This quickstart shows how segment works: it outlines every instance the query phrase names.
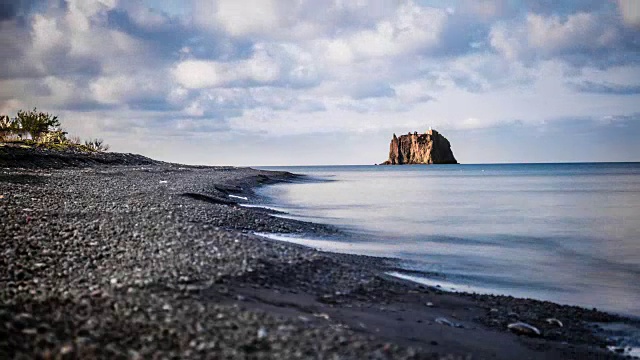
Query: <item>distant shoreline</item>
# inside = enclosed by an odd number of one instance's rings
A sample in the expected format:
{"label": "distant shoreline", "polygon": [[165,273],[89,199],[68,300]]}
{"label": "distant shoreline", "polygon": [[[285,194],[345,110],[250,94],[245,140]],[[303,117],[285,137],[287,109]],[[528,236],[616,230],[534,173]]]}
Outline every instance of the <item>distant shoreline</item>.
{"label": "distant shoreline", "polygon": [[[513,165],[562,165],[567,164],[578,165],[582,164],[586,165],[591,164],[640,164],[640,161],[609,161],[605,162],[534,162],[526,163],[528,162],[490,163],[468,163],[446,164],[411,164],[393,165],[390,167],[400,167],[425,166],[427,165],[432,167],[458,165],[467,166],[490,166]],[[249,167],[260,169],[297,168],[322,167],[357,167],[380,166],[383,164],[347,164],[333,165],[323,164],[321,165],[250,165]]]}

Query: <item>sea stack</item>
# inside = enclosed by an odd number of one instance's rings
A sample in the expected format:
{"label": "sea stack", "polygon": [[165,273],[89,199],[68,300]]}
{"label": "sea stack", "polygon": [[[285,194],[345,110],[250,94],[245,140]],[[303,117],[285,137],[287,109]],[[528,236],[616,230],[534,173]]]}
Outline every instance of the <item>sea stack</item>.
{"label": "sea stack", "polygon": [[451,149],[451,146],[448,140],[438,132],[430,128],[427,132],[420,134],[416,132],[398,137],[394,133],[390,146],[389,156],[388,160],[383,163],[383,165],[424,164],[458,164]]}

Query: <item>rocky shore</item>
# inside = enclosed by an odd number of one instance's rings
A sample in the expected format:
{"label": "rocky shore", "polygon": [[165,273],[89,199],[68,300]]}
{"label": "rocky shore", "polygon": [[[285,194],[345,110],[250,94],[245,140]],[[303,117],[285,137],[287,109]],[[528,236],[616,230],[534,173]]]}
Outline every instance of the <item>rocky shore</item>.
{"label": "rocky shore", "polygon": [[[114,359],[180,358],[465,359],[616,359],[624,356],[605,347],[614,345],[597,324],[634,321],[598,311],[510,297],[447,293],[390,277],[384,274],[396,266],[395,260],[326,253],[257,236],[253,232],[292,233],[327,233],[340,231],[327,226],[274,217],[266,210],[237,206],[232,195],[256,199],[252,189],[265,184],[295,179],[291,173],[261,171],[245,168],[188,166],[158,162],[137,155],[44,153],[35,150],[0,148],[0,358],[97,358]],[[518,335],[507,325],[520,321],[539,328],[541,335]]]}

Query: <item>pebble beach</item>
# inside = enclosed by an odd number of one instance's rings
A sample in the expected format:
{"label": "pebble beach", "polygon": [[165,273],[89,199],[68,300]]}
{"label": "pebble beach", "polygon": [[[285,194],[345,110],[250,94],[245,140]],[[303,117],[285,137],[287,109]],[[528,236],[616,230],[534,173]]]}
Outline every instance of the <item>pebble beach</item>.
{"label": "pebble beach", "polygon": [[[637,326],[639,321],[590,309],[506,296],[449,293],[387,276],[396,266],[395,259],[336,254],[260,237],[256,233],[322,234],[341,231],[335,228],[273,216],[267,209],[241,207],[234,200],[241,196],[259,204],[254,188],[297,178],[296,174],[230,167],[191,166],[160,162],[137,155],[111,153],[92,154],[0,147],[0,359],[61,358],[148,359],[152,358],[271,359],[616,359],[625,357],[624,344],[614,342],[602,326],[613,322]],[[536,333],[513,324],[525,324],[537,329]]]}

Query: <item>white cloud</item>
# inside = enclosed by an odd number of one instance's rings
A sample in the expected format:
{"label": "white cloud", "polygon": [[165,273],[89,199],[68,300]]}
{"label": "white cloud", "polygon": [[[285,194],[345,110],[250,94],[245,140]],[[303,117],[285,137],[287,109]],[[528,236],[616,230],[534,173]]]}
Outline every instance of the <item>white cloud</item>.
{"label": "white cloud", "polygon": [[354,61],[354,53],[351,48],[348,42],[343,39],[323,39],[317,42],[317,52],[323,56],[329,64],[344,65],[349,64]]}
{"label": "white cloud", "polygon": [[58,26],[59,19],[38,14],[33,17],[32,24],[32,35],[33,41],[32,46],[37,55],[42,56],[52,49],[56,49],[63,45],[65,40],[65,34]]}
{"label": "white cloud", "polygon": [[573,57],[578,56],[591,57],[596,61],[606,58],[606,54],[598,56],[597,52],[604,52],[623,47],[621,43],[623,39],[618,28],[614,26],[603,17],[594,13],[578,12],[565,17],[558,15],[544,15],[532,13],[528,14],[524,22],[502,22],[494,24],[491,29],[489,37],[491,46],[509,60],[516,60],[531,61],[537,59],[548,59],[556,57]]}
{"label": "white cloud", "polygon": [[413,103],[431,101],[435,99],[429,94],[434,92],[433,86],[430,81],[427,82],[415,80],[410,81],[394,85],[393,88],[395,92],[396,96],[402,103],[409,104]]}
{"label": "white cloud", "polygon": [[461,6],[461,11],[466,12],[478,17],[483,20],[490,20],[495,18],[505,13],[506,9],[506,2],[503,0],[463,0]]}
{"label": "white cloud", "polygon": [[178,63],[177,66],[172,70],[173,75],[178,83],[188,89],[199,89],[219,86],[224,84],[232,79],[229,74],[226,73],[226,67],[222,64],[216,61],[194,60],[188,60]]}
{"label": "white cloud", "polygon": [[193,101],[185,108],[183,112],[187,115],[193,117],[201,117],[205,114],[205,110],[203,105],[201,102],[197,101]]}
{"label": "white cloud", "polygon": [[238,77],[242,78],[243,77],[254,80],[259,83],[267,83],[275,81],[280,77],[280,66],[267,52],[262,49],[258,49],[254,55],[244,63],[237,64],[236,69],[239,73]]}
{"label": "white cloud", "polygon": [[[426,6],[437,2],[404,0],[332,0],[320,2],[309,0],[190,0],[194,11],[162,12],[163,1],[152,10],[142,1],[97,0],[91,1],[69,0],[63,8],[52,0],[20,22],[15,19],[0,20],[0,44],[8,56],[0,57],[0,110],[7,111],[33,106],[61,113],[64,122],[80,132],[103,131],[116,136],[131,127],[136,134],[194,137],[197,133],[239,132],[273,136],[342,132],[346,133],[407,131],[431,126],[449,129],[494,127],[517,120],[531,123],[561,117],[638,113],[635,79],[640,72],[638,49],[638,17],[634,1],[618,0],[618,8],[573,0],[564,4],[528,2],[529,7],[516,7],[506,0],[459,0],[453,8]],[[597,91],[579,93],[568,84],[592,85]],[[628,93],[624,98],[600,90],[609,88]],[[115,151],[128,144],[124,141],[116,141]]]}
{"label": "white cloud", "polygon": [[377,22],[373,28],[366,28],[341,37],[328,40],[323,43],[326,47],[327,58],[338,63],[347,63],[355,59],[380,58],[378,57],[410,55],[418,51],[430,48],[438,44],[440,39],[440,35],[447,20],[447,14],[445,10],[432,8],[423,8],[412,2],[407,2],[398,7],[392,17]]}
{"label": "white cloud", "polygon": [[281,32],[286,28],[293,25],[296,20],[296,13],[302,2],[294,0],[264,0],[260,1],[244,0],[196,0],[195,4],[194,19],[200,26],[213,31],[222,31],[234,37],[274,35]]}
{"label": "white cloud", "polygon": [[251,56],[245,59],[230,61],[196,60],[183,60],[176,64],[172,71],[174,77],[180,85],[190,89],[201,89],[225,86],[232,86],[242,82],[251,87],[269,84],[280,86],[289,86],[298,88],[314,86],[319,80],[319,71],[317,59],[313,58],[312,54],[295,44],[282,43],[278,44],[272,43],[256,43],[253,48]]}
{"label": "white cloud", "polygon": [[617,36],[616,30],[604,24],[595,15],[586,13],[579,13],[568,16],[564,21],[558,16],[553,16],[547,17],[539,15],[533,14],[528,15],[527,20],[528,43],[533,48],[538,49],[550,54],[562,52],[567,50],[582,49],[594,49],[605,48],[614,43]]}
{"label": "white cloud", "polygon": [[59,103],[68,103],[72,101],[77,101],[83,98],[86,98],[86,94],[82,92],[72,80],[51,76],[44,78],[44,83],[48,89],[49,96],[46,96],[49,102],[54,104]]}
{"label": "white cloud", "polygon": [[631,27],[640,28],[640,3],[636,0],[618,0],[619,10],[623,19],[624,23]]}
{"label": "white cloud", "polygon": [[21,45],[25,48],[23,62],[32,66],[45,75],[74,71],[78,67],[82,68],[93,67],[95,71],[114,73],[125,71],[143,58],[149,50],[147,45],[124,32],[106,27],[105,22],[106,12],[114,6],[115,1],[91,1],[85,2],[77,1],[68,3],[67,13],[62,13],[58,8],[53,8],[43,14],[33,14],[30,31],[31,43]]}
{"label": "white cloud", "polygon": [[526,50],[526,44],[524,41],[525,34],[523,29],[514,29],[510,28],[504,24],[497,24],[492,26],[489,37],[490,39],[490,45],[507,59],[513,61],[518,59],[520,55]]}
{"label": "white cloud", "polygon": [[227,32],[233,36],[242,36],[256,34],[262,32],[268,32],[276,28],[281,28],[286,22],[286,12],[295,7],[295,1],[262,0],[257,2],[249,0],[219,0],[213,17]]}
{"label": "white cloud", "polygon": [[224,62],[197,60],[187,60],[179,62],[174,68],[172,72],[178,84],[188,89],[201,89],[224,86],[237,81],[251,81],[257,84],[263,84],[273,82],[279,79],[280,75],[280,65],[269,55],[263,51],[257,51],[254,56],[246,60],[230,62]]}
{"label": "white cloud", "polygon": [[132,21],[138,26],[149,31],[162,28],[170,25],[169,16],[158,11],[147,7],[142,2],[134,1],[129,1],[122,4],[124,6]]}
{"label": "white cloud", "polygon": [[66,4],[70,10],[70,13],[73,13],[77,11],[89,17],[93,16],[107,10],[113,9],[117,4],[119,0],[67,0]]}
{"label": "white cloud", "polygon": [[145,99],[161,99],[165,102],[169,96],[169,86],[168,81],[165,76],[160,76],[145,72],[146,73],[127,74],[99,77],[90,82],[88,87],[90,91],[91,98],[99,103],[115,105],[131,104],[135,106],[137,101],[145,101]]}

